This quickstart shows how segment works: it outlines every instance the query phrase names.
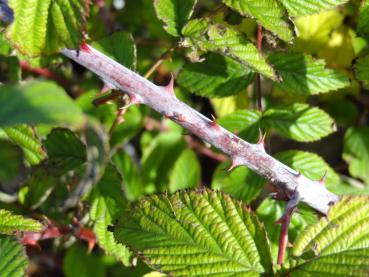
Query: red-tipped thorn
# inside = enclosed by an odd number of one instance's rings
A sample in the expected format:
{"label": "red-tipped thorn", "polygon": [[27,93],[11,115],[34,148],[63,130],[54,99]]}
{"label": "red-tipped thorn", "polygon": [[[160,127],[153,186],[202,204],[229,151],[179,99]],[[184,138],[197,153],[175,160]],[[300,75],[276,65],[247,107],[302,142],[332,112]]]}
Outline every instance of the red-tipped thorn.
{"label": "red-tipped thorn", "polygon": [[105,83],[104,84],[100,91],[100,93],[105,93],[111,90],[114,90],[115,88],[114,86],[108,83],[103,82]]}
{"label": "red-tipped thorn", "polygon": [[83,42],[82,44],[81,42],[80,49],[85,52],[90,52],[91,50],[86,42]]}
{"label": "red-tipped thorn", "polygon": [[266,132],[264,133],[262,133],[262,131],[259,127],[259,138],[257,144],[265,146],[264,145],[266,137]]}
{"label": "red-tipped thorn", "polygon": [[241,165],[239,164],[241,163],[236,162],[238,161],[233,160],[231,165],[228,169],[227,171],[229,172],[233,170],[235,168]]}
{"label": "red-tipped thorn", "polygon": [[164,90],[171,95],[175,95],[174,90],[174,76],[175,75],[171,74],[171,78],[169,83],[167,84],[169,85],[164,86]]}
{"label": "red-tipped thorn", "polygon": [[321,185],[325,185],[325,184],[327,177],[327,171],[325,171],[322,177],[319,181],[319,182]]}
{"label": "red-tipped thorn", "polygon": [[215,115],[211,115],[212,119],[211,123],[210,121],[210,126],[217,130],[220,129],[220,126],[217,121],[215,117],[213,116]]}

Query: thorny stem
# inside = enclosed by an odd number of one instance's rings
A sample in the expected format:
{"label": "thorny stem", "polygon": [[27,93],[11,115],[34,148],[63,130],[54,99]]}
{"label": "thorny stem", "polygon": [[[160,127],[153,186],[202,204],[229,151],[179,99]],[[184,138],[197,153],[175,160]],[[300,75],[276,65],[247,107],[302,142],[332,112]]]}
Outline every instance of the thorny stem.
{"label": "thorny stem", "polygon": [[296,199],[305,203],[322,214],[326,215],[331,205],[338,201],[338,196],[327,190],[325,186],[318,181],[311,180],[285,165],[266,153],[263,144],[251,144],[245,141],[218,125],[216,121],[211,120],[179,100],[174,96],[173,80],[165,87],[158,86],[120,64],[85,43],[80,50],[63,49],[61,53],[95,73],[102,78],[104,82],[108,83],[118,89],[127,93],[130,97],[132,102],[145,104],[167,117],[210,144],[219,149],[230,157],[232,161],[232,168],[243,165],[248,167],[262,176],[272,183],[280,193],[286,195],[288,199]]}

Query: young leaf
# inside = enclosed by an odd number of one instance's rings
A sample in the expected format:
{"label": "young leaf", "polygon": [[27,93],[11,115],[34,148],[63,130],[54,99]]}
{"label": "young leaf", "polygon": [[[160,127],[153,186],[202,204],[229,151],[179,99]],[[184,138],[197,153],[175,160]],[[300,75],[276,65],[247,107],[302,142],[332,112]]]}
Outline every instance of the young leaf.
{"label": "young leaf", "polygon": [[268,274],[272,272],[272,263],[270,250],[264,230],[254,214],[239,202],[222,193],[208,190],[196,191],[181,191],[170,196],[164,195],[155,195],[141,200],[134,209],[129,211],[122,216],[120,223],[115,229],[115,235],[119,241],[131,245],[133,249],[140,252],[148,264],[173,276],[198,276],[211,275],[226,276],[234,274],[253,276],[258,276],[262,274]]}
{"label": "young leaf", "polygon": [[18,231],[20,232],[29,231],[40,231],[41,227],[42,227],[41,223],[35,220],[31,219],[24,218],[23,216],[17,215],[12,214],[11,212],[6,210],[0,209],[0,233],[7,234],[11,234]]}
{"label": "young leaf", "polygon": [[223,191],[240,200],[246,203],[249,203],[256,198],[259,194],[262,188],[265,183],[264,179],[249,169],[245,167],[238,167],[230,172],[226,171],[230,166],[230,162],[226,162],[218,165],[214,173],[211,186],[213,190],[214,189]]}
{"label": "young leaf", "polygon": [[289,269],[287,274],[293,276],[332,276],[338,274],[345,276],[367,276],[369,265],[369,200],[366,196],[356,197],[344,197],[336,204],[331,209],[326,217],[322,217],[319,222],[306,228],[300,235],[296,241],[292,249],[292,253],[298,260],[297,264]]}
{"label": "young leaf", "polygon": [[176,37],[180,36],[181,30],[188,20],[192,14],[195,5],[197,0],[185,0],[187,1],[179,0],[154,0],[154,5],[156,13],[158,18],[162,20],[165,24],[164,29],[170,34]]}
{"label": "young leaf", "polygon": [[44,143],[48,154],[48,164],[54,172],[61,175],[80,166],[86,162],[87,157],[86,151],[86,147],[80,140],[75,133],[68,129],[64,128],[55,128],[48,134],[47,138]]}
{"label": "young leaf", "polygon": [[40,163],[46,156],[46,154],[42,147],[42,144],[40,140],[37,136],[35,129],[28,125],[23,124],[18,126],[2,128],[9,138],[13,142],[21,147],[25,155],[27,162],[32,165],[36,165]]}
{"label": "young leaf", "polygon": [[281,76],[283,81],[277,84],[278,87],[289,92],[309,95],[323,93],[346,87],[350,84],[348,79],[346,76],[335,70],[325,68],[325,64],[324,60],[314,60],[311,56],[297,53],[272,53],[268,58],[268,60]]}
{"label": "young leaf", "polygon": [[232,29],[218,24],[214,24],[207,20],[203,19],[190,20],[182,31],[185,37],[182,42],[182,46],[198,49],[205,52],[214,52],[231,58],[237,61],[247,67],[249,67],[271,79],[278,80],[272,67],[269,65],[253,43],[248,40],[244,35]]}
{"label": "young leaf", "polygon": [[76,104],[68,97],[63,89],[51,82],[37,82],[32,83],[26,83],[21,85],[13,86],[5,85],[0,87],[0,106],[3,107],[0,111],[0,127],[11,126],[21,124],[33,124],[37,123],[60,124],[64,124],[76,127],[80,126],[84,121],[83,114]]}
{"label": "young leaf", "polygon": [[328,186],[334,187],[334,186],[339,184],[340,180],[338,175],[334,171],[321,157],[314,153],[307,152],[294,150],[289,150],[287,151],[280,152],[275,155],[275,158],[279,160],[283,163],[291,167],[305,176],[313,180],[319,180],[326,174],[325,179],[326,177],[325,184]]}
{"label": "young leaf", "polygon": [[335,131],[335,126],[333,120],[325,112],[318,108],[310,106],[306,104],[295,103],[292,106],[268,109],[264,114],[262,118],[262,125],[268,128],[273,128],[283,135],[294,140],[304,142],[308,142],[317,140],[323,137],[327,136]]}
{"label": "young leaf", "polygon": [[292,16],[304,16],[309,15],[327,10],[332,9],[339,5],[341,5],[349,1],[347,0],[323,0],[325,1],[319,0],[280,0],[287,10],[289,15]]}
{"label": "young leaf", "polygon": [[369,1],[367,0],[365,0],[361,2],[361,5],[359,10],[359,14],[357,26],[357,30],[360,34],[367,35],[369,32]]}
{"label": "young leaf", "polygon": [[25,271],[28,266],[28,260],[25,252],[23,247],[16,238],[9,236],[0,235],[0,276],[13,277],[20,277],[25,276]]}
{"label": "young leaf", "polygon": [[179,156],[175,162],[174,166],[169,178],[169,191],[172,193],[180,189],[193,188],[197,186],[201,180],[201,167],[196,155],[193,151],[189,149],[185,149]]}
{"label": "young leaf", "polygon": [[242,138],[252,142],[258,138],[259,134],[260,126],[260,122],[262,114],[258,111],[248,110],[239,110],[220,118],[218,121],[221,126],[230,131],[238,134]]}
{"label": "young leaf", "polygon": [[359,58],[356,62],[354,66],[355,72],[356,78],[363,82],[364,86],[367,88],[369,88],[369,55],[365,55],[365,56]]}
{"label": "young leaf", "polygon": [[125,66],[134,70],[136,66],[136,56],[137,56],[135,43],[131,34],[126,32],[120,31],[121,32],[116,32],[111,35],[100,40],[92,43],[93,47],[105,54],[119,63],[125,65]]}
{"label": "young leaf", "polygon": [[126,247],[120,243],[117,242],[113,235],[113,233],[108,230],[108,226],[112,224],[119,216],[123,211],[126,205],[122,188],[121,187],[121,179],[119,173],[110,163],[105,170],[104,174],[100,181],[95,186],[91,193],[90,198],[91,203],[90,216],[93,221],[95,221],[94,227],[94,231],[97,237],[97,240],[101,248],[103,248],[107,254],[114,256],[124,264],[129,265],[130,253]]}
{"label": "young leaf", "polygon": [[9,0],[8,3],[14,12],[14,20],[7,30],[6,35],[12,45],[18,49],[23,54],[30,56],[34,56],[56,54],[64,47],[71,48],[77,48],[81,42],[82,38],[82,31],[88,9],[88,5],[86,1],[82,0],[72,0],[68,1],[58,0]]}
{"label": "young leaf", "polygon": [[349,164],[349,171],[352,176],[364,180],[368,185],[369,183],[368,179],[369,177],[369,129],[367,126],[361,126],[357,127],[352,127],[347,130],[344,139],[343,159]]}
{"label": "young leaf", "polygon": [[255,78],[255,73],[248,68],[246,68],[241,64],[227,57],[215,54],[209,54],[204,57],[205,61],[198,63],[186,63],[183,68],[177,80],[177,83],[191,92],[201,96],[210,97],[223,97],[236,94],[245,89]]}
{"label": "young leaf", "polygon": [[224,3],[241,14],[246,16],[250,16],[256,18],[259,24],[266,28],[274,33],[282,39],[288,42],[292,42],[293,38],[293,33],[290,26],[285,20],[283,7],[275,0],[247,0],[243,1],[233,0],[223,0]]}

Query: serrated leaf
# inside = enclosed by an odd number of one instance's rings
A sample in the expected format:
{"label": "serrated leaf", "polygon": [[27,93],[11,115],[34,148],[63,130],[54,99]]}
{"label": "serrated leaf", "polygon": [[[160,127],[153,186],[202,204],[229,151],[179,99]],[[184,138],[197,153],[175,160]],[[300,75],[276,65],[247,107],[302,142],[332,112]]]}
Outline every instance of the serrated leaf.
{"label": "serrated leaf", "polygon": [[169,191],[172,193],[180,189],[193,188],[197,186],[201,180],[201,167],[196,155],[193,151],[189,149],[185,149],[179,156],[175,162],[174,166],[169,178]]}
{"label": "serrated leaf", "polygon": [[343,157],[345,161],[349,164],[349,171],[352,176],[364,180],[366,184],[369,184],[369,139],[369,127],[365,126],[361,126],[357,127],[352,127],[347,130],[345,134],[344,141]]}
{"label": "serrated leaf", "polygon": [[86,147],[81,141],[75,133],[68,129],[64,128],[54,128],[48,135],[44,143],[48,156],[48,164],[52,171],[60,175],[77,168],[86,162],[87,158]]}
{"label": "serrated leaf", "polygon": [[9,236],[0,235],[0,276],[13,277],[17,277],[26,276],[25,270],[28,266],[28,259],[25,252],[23,247],[16,238]]}
{"label": "serrated leaf", "polygon": [[283,8],[276,0],[246,0],[242,1],[236,0],[223,0],[224,3],[241,14],[246,16],[250,16],[256,18],[257,22],[267,29],[273,32],[279,37],[287,42],[291,42],[293,39],[293,33],[290,26],[286,21]]}
{"label": "serrated leaf", "polygon": [[13,180],[21,175],[21,172],[25,170],[24,157],[21,149],[9,141],[8,140],[0,139],[0,159],[1,163],[0,170],[0,184],[5,184]]}
{"label": "serrated leaf", "polygon": [[359,15],[358,19],[357,28],[358,33],[366,35],[369,33],[369,2],[368,0],[364,0],[363,2],[362,0],[359,10]]}
{"label": "serrated leaf", "polygon": [[354,66],[355,72],[356,78],[363,82],[363,85],[367,88],[369,88],[369,55],[365,55],[367,56],[360,57],[356,62]]}
{"label": "serrated leaf", "polygon": [[234,274],[241,276],[259,276],[263,273],[267,274],[272,272],[272,265],[270,250],[264,230],[254,214],[242,204],[223,193],[206,190],[201,191],[186,191],[178,192],[170,196],[165,195],[155,195],[141,200],[134,209],[123,215],[119,225],[115,229],[115,235],[118,240],[132,246],[136,251],[140,251],[148,264],[172,276],[202,276],[207,275],[228,276]]}
{"label": "serrated leaf", "polygon": [[282,82],[275,84],[281,89],[293,93],[297,93],[307,95],[319,94],[346,87],[350,84],[348,78],[344,75],[336,70],[325,68],[325,60],[316,60],[311,57],[313,56],[296,53],[279,53],[273,53],[269,55],[268,60],[282,77]]}
{"label": "serrated leaf", "polygon": [[40,140],[37,136],[35,129],[28,125],[23,124],[18,126],[2,128],[6,134],[10,139],[12,141],[16,144],[21,147],[25,155],[27,162],[32,165],[36,165],[40,163],[46,156],[46,154],[42,147],[42,144]]}
{"label": "serrated leaf", "polygon": [[186,63],[181,71],[177,80],[177,83],[191,92],[201,96],[210,97],[223,97],[236,94],[245,89],[251,83],[252,83],[255,77],[255,73],[241,64],[229,58],[220,55],[210,54],[204,57],[205,61],[198,63]]}
{"label": "serrated leaf", "polygon": [[105,54],[119,63],[125,65],[125,66],[134,70],[136,66],[136,56],[137,56],[135,43],[131,34],[126,32],[120,31],[121,32],[116,32],[109,36],[102,39],[98,41],[93,42],[92,45],[98,50]]}
{"label": "serrated leaf", "polygon": [[230,162],[225,162],[218,165],[215,171],[213,176],[211,185],[212,189],[221,190],[242,201],[245,203],[249,203],[257,197],[261,191],[265,183],[264,179],[249,169],[245,167],[238,167],[230,172],[226,171],[230,166]]}
{"label": "serrated leaf", "polygon": [[14,12],[14,21],[8,28],[6,34],[12,45],[18,49],[23,54],[30,56],[35,56],[55,54],[64,47],[71,48],[77,48],[83,37],[82,31],[85,21],[85,17],[88,11],[88,4],[83,0],[72,0],[68,1],[60,0],[9,0],[8,3]]}
{"label": "serrated leaf", "polygon": [[271,79],[277,80],[277,77],[271,66],[269,65],[253,43],[248,40],[245,36],[237,31],[221,25],[212,23],[205,19],[195,19],[197,20],[192,20],[183,28],[182,32],[185,37],[182,42],[182,45],[186,47],[191,47],[191,49],[198,49],[205,52],[214,52],[231,58],[237,61],[247,67],[249,67]]}
{"label": "serrated leaf", "polygon": [[340,180],[338,175],[334,171],[320,156],[314,153],[302,151],[294,150],[290,150],[286,151],[280,152],[275,155],[275,158],[299,172],[303,175],[313,180],[320,180],[325,174],[326,176],[325,185],[333,187],[339,184]]}
{"label": "serrated leaf", "polygon": [[268,128],[272,128],[281,134],[296,141],[307,142],[314,141],[326,136],[327,136],[335,131],[335,126],[333,120],[323,110],[305,104],[296,103],[291,106],[267,109],[262,118],[262,125]]}
{"label": "serrated leaf", "polygon": [[81,111],[75,103],[70,99],[62,88],[51,82],[33,82],[15,86],[5,85],[0,87],[0,106],[3,107],[0,111],[0,127],[14,126],[20,124],[33,124],[37,123],[58,124],[63,124],[76,127],[80,126],[85,120]]}
{"label": "serrated leaf", "polygon": [[11,212],[6,210],[0,209],[0,233],[7,234],[11,234],[18,231],[20,232],[29,231],[36,231],[34,232],[40,231],[41,227],[42,227],[41,223],[35,220],[31,219],[24,218],[23,216],[17,215],[12,214]]}
{"label": "serrated leaf", "polygon": [[113,233],[108,230],[108,226],[112,224],[119,216],[123,211],[126,205],[122,188],[121,187],[121,178],[117,170],[110,163],[105,170],[104,174],[100,181],[95,186],[91,193],[90,199],[91,203],[90,216],[95,223],[93,229],[96,235],[99,246],[104,249],[107,254],[115,256],[119,261],[128,266],[130,263],[129,259],[130,257],[130,253],[126,247],[122,244],[117,242],[113,235]]}
{"label": "serrated leaf", "polygon": [[[308,226],[300,235],[296,241],[292,249],[293,256],[298,257],[298,264],[290,269],[289,275],[294,276],[331,276],[335,275],[350,276],[368,276],[369,260],[369,198],[365,196],[360,197],[344,197],[334,206],[330,210],[327,217],[322,217],[318,223]],[[313,257],[307,257],[308,254]]]}
{"label": "serrated leaf", "polygon": [[339,5],[341,5],[349,1],[347,0],[323,0],[325,1],[319,0],[280,0],[281,2],[287,10],[289,15],[292,16],[304,16],[309,15],[327,10],[332,9]]}
{"label": "serrated leaf", "polygon": [[260,126],[260,122],[262,114],[258,111],[248,110],[239,110],[220,118],[218,121],[221,126],[230,131],[237,134],[242,138],[248,141],[254,142],[258,138],[259,134]]}
{"label": "serrated leaf", "polygon": [[187,1],[179,0],[154,0],[154,5],[157,16],[160,19],[165,23],[164,29],[170,34],[176,37],[180,36],[181,30],[188,20],[192,14],[195,5],[198,0],[185,0]]}

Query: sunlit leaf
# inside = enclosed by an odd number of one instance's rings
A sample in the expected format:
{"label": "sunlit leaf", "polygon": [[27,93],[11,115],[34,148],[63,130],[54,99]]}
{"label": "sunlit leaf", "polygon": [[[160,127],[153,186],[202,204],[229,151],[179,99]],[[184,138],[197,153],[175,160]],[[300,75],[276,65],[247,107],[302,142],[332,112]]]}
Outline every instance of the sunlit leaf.
{"label": "sunlit leaf", "polygon": [[24,249],[22,245],[14,237],[8,236],[0,235],[0,276],[13,277],[21,277],[26,276],[25,272],[28,265],[28,260]]}
{"label": "sunlit leaf", "polygon": [[31,219],[24,218],[24,217],[19,215],[15,215],[9,211],[1,209],[0,210],[0,233],[7,234],[12,234],[13,232],[20,231],[39,231],[42,227],[41,223],[35,220]]}
{"label": "sunlit leaf", "polygon": [[336,6],[341,5],[349,1],[347,0],[293,0],[280,0],[282,4],[287,8],[289,16],[303,16],[321,12],[326,10],[335,8]]}

